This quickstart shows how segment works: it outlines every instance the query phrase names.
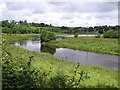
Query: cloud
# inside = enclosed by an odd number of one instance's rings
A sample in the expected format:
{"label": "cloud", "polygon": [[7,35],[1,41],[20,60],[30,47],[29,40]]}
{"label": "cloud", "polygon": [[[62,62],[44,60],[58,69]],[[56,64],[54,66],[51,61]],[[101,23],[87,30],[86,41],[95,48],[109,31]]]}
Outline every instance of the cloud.
{"label": "cloud", "polygon": [[33,14],[42,14],[50,12],[49,11],[49,5],[45,2],[36,2],[38,3],[34,2],[29,2],[29,9],[32,10],[33,10]]}
{"label": "cloud", "polygon": [[118,6],[117,2],[74,2],[76,1],[68,2],[51,2],[47,0],[41,1],[37,0],[33,1],[29,0],[24,0],[17,2],[19,1],[10,2],[10,0],[6,1],[2,1],[4,2],[0,3],[0,12],[2,12],[2,20],[8,19],[9,20],[13,20],[11,19],[18,20],[25,20],[25,19],[29,22],[43,22],[48,24],[52,23],[52,25],[59,26],[59,25],[62,26],[64,25],[69,26],[87,26],[104,25],[114,25],[118,24]]}
{"label": "cloud", "polygon": [[75,13],[65,13],[59,18],[64,20],[67,19],[71,19],[75,17]]}
{"label": "cloud", "polygon": [[20,10],[28,8],[27,7],[27,3],[25,2],[6,2],[6,6],[8,10]]}
{"label": "cloud", "polygon": [[52,2],[48,3],[51,5],[51,8],[53,12],[63,12],[74,13],[75,12],[84,13],[88,12],[89,13],[104,12],[107,12],[115,10],[119,7],[117,7],[117,2],[103,2],[105,3],[101,2],[103,3],[99,2],[91,2],[87,3],[89,2],[85,3],[86,2],[82,3],[78,2],[79,3],[73,2]]}

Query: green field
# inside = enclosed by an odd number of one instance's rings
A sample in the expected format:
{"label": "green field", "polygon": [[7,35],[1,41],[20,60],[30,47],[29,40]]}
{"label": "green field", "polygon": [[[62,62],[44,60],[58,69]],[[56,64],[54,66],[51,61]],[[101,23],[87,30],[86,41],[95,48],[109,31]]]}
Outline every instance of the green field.
{"label": "green field", "polygon": [[[43,87],[58,88],[62,88],[66,87],[71,88],[77,88],[81,87],[87,88],[91,87],[94,88],[101,87],[114,88],[118,88],[118,71],[112,70],[106,68],[95,66],[87,66],[79,64],[77,65],[71,62],[69,62],[63,61],[57,58],[56,58],[50,54],[46,53],[37,52],[29,51],[19,47],[6,45],[10,43],[8,42],[16,41],[20,41],[22,40],[30,37],[34,35],[28,35],[24,34],[26,35],[13,35],[11,36],[3,35],[3,41],[6,43],[3,43],[3,55],[2,59],[3,65],[4,66],[6,67],[4,72],[3,73],[3,80],[5,79],[4,76],[5,75],[10,78],[6,78],[11,80],[6,84],[16,87],[24,87],[24,86],[28,87],[32,87],[35,83],[35,87],[39,88]],[[117,40],[113,39],[110,39],[115,42],[113,43],[107,39],[99,38],[101,39],[96,39],[92,37],[91,37],[88,39],[84,37],[81,37],[77,38],[67,38],[61,41],[56,42],[56,46],[61,46],[78,49],[84,48],[82,50],[86,49],[85,50],[89,49],[90,51],[93,50],[98,50],[104,46],[104,49],[107,49],[105,53],[107,53],[111,50],[110,54],[118,54],[117,51]],[[35,71],[39,71],[39,73],[37,74],[30,72],[34,67]],[[10,77],[14,78],[13,77],[16,76],[15,80]],[[29,62],[29,60],[31,60],[31,64],[27,62]],[[33,84],[31,81],[31,80],[35,82]],[[116,50],[111,49],[113,48],[116,48]],[[106,47],[110,47],[110,50]],[[30,67],[26,67],[30,65],[32,66]],[[113,44],[108,44],[111,42]],[[11,82],[15,84],[10,84]],[[27,86],[26,84],[28,83],[29,85]],[[24,68],[28,68],[26,69],[28,70],[24,69]],[[87,42],[88,40],[88,43],[84,43]],[[51,43],[54,44],[55,46],[55,43]],[[103,42],[98,42],[101,41]],[[29,80],[26,79],[28,78]],[[4,86],[4,81],[3,84]],[[94,42],[95,40],[95,44]]]}
{"label": "green field", "polygon": [[76,38],[72,37],[67,37],[69,38],[66,38],[62,40],[49,42],[50,43],[44,43],[42,44],[53,45],[57,47],[62,47],[75,49],[79,50],[88,51],[100,53],[107,54],[120,55],[118,47],[118,39],[105,38],[101,37],[102,38],[88,37],[80,37]]}

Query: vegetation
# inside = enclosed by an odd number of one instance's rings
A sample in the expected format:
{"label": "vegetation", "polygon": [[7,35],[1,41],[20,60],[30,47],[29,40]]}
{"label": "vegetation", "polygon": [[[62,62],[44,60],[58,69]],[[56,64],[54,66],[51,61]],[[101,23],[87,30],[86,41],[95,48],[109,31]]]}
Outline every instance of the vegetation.
{"label": "vegetation", "polygon": [[[95,52],[99,53],[108,54],[120,55],[120,53],[118,47],[118,39],[110,39],[112,38],[107,39],[100,37],[102,38],[88,37],[80,37],[76,38],[70,37],[68,37],[62,40],[56,41],[52,41],[48,43],[47,43],[48,45],[52,45],[58,47],[63,47],[75,49],[79,50],[88,51]],[[46,45],[46,44],[45,42],[44,45]]]}
{"label": "vegetation", "polygon": [[25,20],[26,21],[17,21],[13,20],[9,21],[7,20],[3,20],[5,21],[1,21],[0,23],[2,23],[0,26],[2,27],[2,31],[3,33],[12,34],[19,34],[17,33],[21,34],[32,33],[37,33],[35,34],[41,33],[42,30],[47,31],[58,33],[71,34],[77,34],[75,33],[80,34],[88,34],[86,33],[92,34],[96,34],[98,32],[100,34],[104,34],[104,32],[111,30],[115,31],[119,31],[120,26],[116,25],[117,26],[108,26],[104,25],[106,26],[102,26],[86,27],[68,27],[64,26],[58,27],[52,26],[50,23],[50,25],[43,23],[37,23],[31,22],[33,23],[29,23]]}
{"label": "vegetation", "polygon": [[[23,40],[29,38],[33,36],[37,36],[41,35],[41,39],[42,45],[51,45],[52,47],[51,48],[55,47],[53,46],[59,47],[64,47],[82,50],[97,52],[102,53],[119,55],[120,54],[118,48],[118,39],[109,39],[111,38],[118,38],[117,31],[119,30],[119,26],[106,26],[84,27],[69,27],[63,26],[59,27],[55,27],[50,24],[50,25],[43,23],[29,23],[25,20],[26,21],[20,21],[16,22],[15,20],[10,21],[6,20],[0,22],[0,27],[1,25],[0,29],[2,29],[3,40],[2,49],[3,47],[2,54],[2,62],[1,62],[3,67],[2,70],[2,83],[3,89],[10,88],[29,88],[27,89],[34,88],[89,88],[87,87],[95,88],[99,87],[100,88],[118,88],[118,71],[116,70],[108,69],[103,67],[93,66],[82,65],[78,63],[77,65],[71,62],[61,60],[52,56],[51,54],[38,52],[29,51],[20,47],[13,46],[9,46],[10,42],[19,41],[21,42]],[[66,38],[62,40],[58,41],[55,41],[56,39],[55,33],[74,34],[76,38]],[[85,34],[88,32],[94,34],[98,32],[100,33],[98,34],[104,34],[104,38],[98,36],[94,37],[78,37],[78,34]],[[113,35],[110,33],[114,32],[114,34]],[[46,52],[46,49],[42,51]]]}
{"label": "vegetation", "polygon": [[21,41],[29,38],[33,36],[39,36],[39,34],[24,34],[18,35],[20,34],[15,34],[9,35],[3,34],[2,37],[4,39],[3,43],[8,44],[9,46],[10,42],[20,41],[21,43]]}
{"label": "vegetation", "polygon": [[119,38],[119,34],[118,31],[110,30],[109,30],[105,32],[103,37],[106,38]]}
{"label": "vegetation", "polygon": [[100,34],[97,34],[98,35],[94,37],[96,38],[100,38]]}
{"label": "vegetation", "polygon": [[[11,46],[7,45],[7,43],[3,43],[3,53],[2,57],[3,73],[3,77],[2,81],[3,83],[3,89],[6,88],[87,88],[89,87],[94,88],[101,87],[114,88],[118,88],[118,72],[113,70],[107,69],[102,67],[92,66],[85,66],[78,63],[77,65],[70,62],[60,60],[60,59],[54,57],[50,54],[46,53],[42,53],[29,51],[25,49],[19,47]],[[15,35],[18,37],[14,38],[12,38],[16,36],[14,35],[11,36],[5,35],[3,37],[3,42],[10,42],[5,40],[9,40],[14,41],[25,37],[28,35]]]}
{"label": "vegetation", "polygon": [[75,34],[74,37],[77,38],[78,36],[78,34]]}
{"label": "vegetation", "polygon": [[52,40],[56,40],[56,36],[53,32],[47,31],[42,31],[42,32],[40,36],[41,42],[48,42]]}

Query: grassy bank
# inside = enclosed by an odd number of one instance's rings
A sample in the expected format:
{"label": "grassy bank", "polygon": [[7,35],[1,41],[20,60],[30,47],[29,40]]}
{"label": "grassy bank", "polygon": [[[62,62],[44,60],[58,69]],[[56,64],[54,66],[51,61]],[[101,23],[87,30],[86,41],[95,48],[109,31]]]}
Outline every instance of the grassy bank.
{"label": "grassy bank", "polygon": [[[116,71],[100,67],[94,66],[85,66],[80,64],[77,65],[70,62],[63,61],[59,59],[52,56],[51,54],[29,51],[25,49],[19,47],[13,46],[5,45],[3,49],[3,51],[7,51],[7,53],[3,54],[3,59],[4,63],[6,60],[12,61],[12,64],[11,61],[9,66],[7,61],[8,68],[13,68],[9,70],[16,70],[13,72],[12,72],[14,77],[14,75],[16,75],[20,76],[20,81],[23,81],[23,85],[25,81],[30,85],[27,87],[31,87],[32,85],[29,80],[25,80],[29,77],[30,77],[30,80],[34,78],[34,84],[36,84],[36,87],[53,87],[53,88],[57,87],[62,88],[67,87],[71,88],[70,87],[76,88],[74,87],[85,87],[89,88],[90,87],[94,88],[99,87],[118,87],[118,72]],[[18,35],[20,36],[16,36],[16,38],[12,38],[15,36],[3,36],[4,39],[12,41],[18,40],[22,38],[22,40],[24,36],[27,37],[27,35]],[[34,73],[34,76],[33,76],[29,73],[33,67],[36,70],[34,71],[39,71],[39,73],[38,75]],[[31,67],[28,67],[28,72],[24,71],[24,66],[26,67],[30,65],[30,63],[27,62],[31,59]],[[27,78],[22,78],[21,79],[22,75],[28,75]],[[14,74],[15,72],[17,73],[15,74]],[[15,80],[17,81],[19,79]],[[12,82],[13,84],[14,82],[14,81]],[[13,80],[12,78],[11,81]],[[23,86],[18,86],[21,87]],[[4,64],[6,64],[5,62]],[[24,63],[21,63],[22,62]],[[15,82],[16,83],[18,82]]]}
{"label": "grassy bank", "polygon": [[15,34],[9,35],[3,34],[2,37],[3,41],[5,44],[9,44],[10,42],[21,41],[25,39],[27,39],[33,36],[39,36],[39,34],[22,34],[18,35],[20,34]]}
{"label": "grassy bank", "polygon": [[107,39],[100,37],[102,38],[88,37],[80,37],[76,38],[72,37],[70,37],[63,39],[64,40],[49,42],[51,43],[44,43],[42,44],[53,45],[57,47],[62,47],[75,49],[79,50],[88,51],[100,53],[107,54],[120,55],[118,47],[118,39],[110,39],[112,38]]}

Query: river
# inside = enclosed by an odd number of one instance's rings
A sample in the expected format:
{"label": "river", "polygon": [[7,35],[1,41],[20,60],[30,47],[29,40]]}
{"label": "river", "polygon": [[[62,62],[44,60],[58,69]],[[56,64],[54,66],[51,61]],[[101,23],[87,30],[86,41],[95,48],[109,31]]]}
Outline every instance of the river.
{"label": "river", "polygon": [[47,52],[52,54],[56,57],[61,58],[59,59],[70,61],[76,63],[80,62],[78,63],[82,64],[87,65],[92,65],[105,67],[114,69],[118,70],[118,56],[112,55],[102,54],[91,52],[76,50],[71,49],[67,48],[57,48],[53,47],[41,46],[40,40],[38,38],[34,39],[35,38],[30,38],[26,40],[25,40],[22,42],[11,42],[11,45],[19,46],[26,49],[33,51],[40,52]]}

